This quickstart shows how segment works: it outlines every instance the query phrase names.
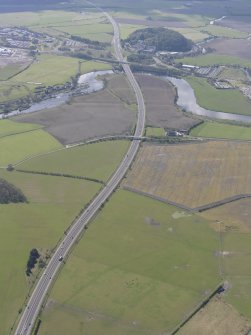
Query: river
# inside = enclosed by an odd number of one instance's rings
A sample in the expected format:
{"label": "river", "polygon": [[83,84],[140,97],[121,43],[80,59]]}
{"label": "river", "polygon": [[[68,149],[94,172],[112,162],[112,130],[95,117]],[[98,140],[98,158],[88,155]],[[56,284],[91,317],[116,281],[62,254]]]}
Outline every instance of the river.
{"label": "river", "polygon": [[177,89],[178,96],[177,105],[187,112],[198,115],[204,116],[209,118],[227,120],[231,120],[239,122],[251,122],[251,116],[235,114],[220,112],[209,110],[199,106],[197,103],[193,88],[191,86],[187,81],[183,79],[179,79],[171,77],[165,77],[165,79],[169,80]]}
{"label": "river", "polygon": [[81,75],[78,80],[78,85],[75,90],[71,92],[59,93],[54,97],[47,99],[41,101],[32,105],[32,106],[27,109],[21,111],[17,110],[8,113],[0,114],[0,119],[8,118],[11,117],[23,114],[31,113],[45,109],[49,109],[52,108],[57,107],[66,103],[73,95],[80,94],[87,94],[99,91],[104,88],[104,81],[97,77],[109,74],[113,74],[113,70],[107,70],[103,71],[96,71]]}

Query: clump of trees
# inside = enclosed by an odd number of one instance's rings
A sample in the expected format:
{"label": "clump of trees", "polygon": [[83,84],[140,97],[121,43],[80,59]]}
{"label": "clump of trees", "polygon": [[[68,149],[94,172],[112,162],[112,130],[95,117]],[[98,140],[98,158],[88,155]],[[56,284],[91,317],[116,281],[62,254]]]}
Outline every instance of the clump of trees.
{"label": "clump of trees", "polygon": [[151,55],[137,54],[130,54],[127,58],[128,61],[134,63],[141,63],[139,64],[149,65],[154,63],[153,58]]}
{"label": "clump of trees", "polygon": [[132,46],[137,45],[139,41],[143,41],[144,45],[147,47],[155,47],[157,51],[166,51],[181,52],[185,52],[191,50],[193,46],[193,42],[191,40],[187,39],[180,33],[169,29],[163,28],[144,28],[146,29],[141,29],[134,32],[126,39],[122,42],[124,43],[126,42],[131,44]]}
{"label": "clump of trees", "polygon": [[20,189],[19,189],[5,180],[1,178],[0,179],[0,204],[17,203],[22,203],[27,202],[27,200],[25,196]]}
{"label": "clump of trees", "polygon": [[35,266],[35,263],[36,265],[38,258],[39,260],[40,255],[37,249],[33,248],[30,252],[29,258],[27,263],[26,274],[28,276],[30,276],[32,274],[32,270]]}

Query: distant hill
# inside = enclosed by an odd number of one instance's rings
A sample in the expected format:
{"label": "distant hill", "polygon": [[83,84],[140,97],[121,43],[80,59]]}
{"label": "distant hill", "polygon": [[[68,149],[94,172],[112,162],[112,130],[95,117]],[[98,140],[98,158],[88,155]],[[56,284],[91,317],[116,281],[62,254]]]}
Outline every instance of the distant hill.
{"label": "distant hill", "polygon": [[132,46],[136,46],[139,42],[139,41],[143,41],[146,47],[155,47],[157,51],[164,51],[183,52],[191,50],[193,43],[191,40],[186,39],[183,35],[178,32],[169,29],[163,28],[146,28],[144,29],[137,30],[130,35],[124,42],[129,42]]}
{"label": "distant hill", "polygon": [[[31,5],[41,4],[41,0],[0,0],[0,5],[12,6],[15,5],[20,6]],[[43,4],[47,4],[63,2],[70,2],[67,0],[43,0],[42,2]]]}
{"label": "distant hill", "polygon": [[0,204],[16,203],[20,203],[27,202],[27,200],[22,191],[17,188],[16,187],[5,180],[1,178],[0,179]]}
{"label": "distant hill", "polygon": [[71,8],[71,1],[69,0],[0,0],[0,13],[8,12],[23,11],[36,11],[48,9],[59,9],[64,8],[69,9],[70,6]]}

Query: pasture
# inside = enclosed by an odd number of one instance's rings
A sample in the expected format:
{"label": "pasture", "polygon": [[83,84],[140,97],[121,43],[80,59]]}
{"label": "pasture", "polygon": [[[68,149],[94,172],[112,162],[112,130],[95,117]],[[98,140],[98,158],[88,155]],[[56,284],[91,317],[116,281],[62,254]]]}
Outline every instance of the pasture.
{"label": "pasture", "polygon": [[37,60],[27,69],[21,73],[15,76],[15,82],[25,83],[30,82],[40,83],[47,86],[50,85],[62,84],[70,80],[71,77],[76,75],[78,71],[78,59],[69,57],[44,54],[45,55],[38,56]]}
{"label": "pasture", "polygon": [[145,136],[156,137],[161,137],[165,136],[165,132],[164,128],[163,128],[147,127],[145,132]]}
{"label": "pasture", "polygon": [[10,329],[14,321],[18,315],[18,311],[22,306],[25,298],[31,286],[31,282],[35,279],[34,275],[28,280],[25,274],[26,265],[29,253],[32,248],[36,248],[44,254],[46,251],[50,252],[64,232],[84,205],[91,199],[98,190],[98,185],[94,183],[66,178],[45,176],[40,176],[14,172],[10,173],[1,171],[0,176],[19,187],[25,194],[29,200],[29,204],[12,204],[0,206],[0,261],[1,265],[0,288],[0,300],[5,303],[0,305],[0,334],[9,334]]}
{"label": "pasture", "polygon": [[248,37],[248,33],[242,32],[231,28],[219,26],[217,25],[208,25],[208,26],[201,28],[201,32],[218,37],[234,38],[235,39],[242,38],[246,38]]}
{"label": "pasture", "polygon": [[251,61],[240,57],[236,56],[227,55],[227,52],[223,53],[225,54],[220,54],[212,53],[204,55],[199,56],[182,58],[177,60],[179,62],[183,62],[181,63],[199,66],[221,65],[238,65],[244,67],[251,67]]}
{"label": "pasture", "polygon": [[106,19],[105,22],[91,22],[87,24],[76,24],[76,22],[73,26],[72,23],[68,25],[67,24],[62,26],[54,26],[53,29],[62,32],[72,35],[78,36],[92,40],[96,41],[109,43],[112,41],[113,33],[113,29],[111,24],[106,22]]}
{"label": "pasture", "polygon": [[14,121],[5,119],[1,120],[0,121],[0,138],[8,136],[26,132],[34,130],[40,128],[40,126],[32,124],[24,123],[18,123]]}
{"label": "pasture", "polygon": [[217,269],[217,258],[213,255],[218,246],[218,242],[215,232],[209,228],[206,221],[186,212],[180,212],[177,208],[125,191],[118,191],[106,205],[104,209],[91,225],[81,241],[79,242],[62,271],[53,289],[42,317],[42,322],[40,330],[41,335],[47,335],[56,329],[57,333],[66,332],[75,335],[82,333],[92,335],[97,334],[122,335],[128,334],[141,335],[167,333],[211,290],[216,286],[219,280]]}
{"label": "pasture", "polygon": [[33,131],[0,138],[0,144],[1,148],[0,153],[0,167],[6,166],[9,164],[14,164],[26,158],[39,154],[44,153],[58,149],[62,147],[60,143],[54,138],[43,130],[39,129]]}
{"label": "pasture", "polygon": [[0,82],[0,102],[5,102],[9,100],[19,99],[32,93],[34,86],[35,85],[29,84],[18,83],[10,80],[6,81]]}
{"label": "pasture", "polygon": [[29,160],[30,161],[25,162],[17,167],[23,170],[69,174],[70,175],[86,177],[99,179],[105,181],[109,178],[119,164],[128,149],[129,143],[126,141],[107,141],[93,144],[79,146],[59,151]]}
{"label": "pasture", "polygon": [[226,141],[212,141],[203,143],[176,145],[143,145],[135,162],[123,185],[137,191],[143,192],[152,196],[159,197],[166,201],[168,201],[191,208],[195,208],[238,195],[251,193],[251,180],[250,176],[251,166],[251,157],[246,153],[250,151],[250,143],[246,143]]}
{"label": "pasture", "polygon": [[251,273],[249,265],[251,260],[251,250],[250,246],[251,242],[251,233],[243,233],[232,231],[230,231],[223,234],[222,241],[222,249],[224,253],[222,257],[222,261],[223,269],[225,276],[229,282],[230,290],[226,293],[226,298],[233,306],[239,310],[241,314],[250,319],[251,317],[251,302],[250,283]]}
{"label": "pasture", "polygon": [[198,120],[192,117],[186,115],[181,112],[177,107],[175,103],[176,92],[174,86],[170,83],[164,80],[157,77],[146,75],[137,74],[136,77],[139,84],[142,90],[145,101],[146,109],[146,125],[152,127],[161,128],[188,129],[194,125],[198,123]]}
{"label": "pasture", "polygon": [[[67,22],[72,24],[81,22],[86,22],[86,19],[90,19],[90,16],[86,16],[76,12],[65,11],[61,11],[45,10],[46,11],[29,12],[25,12],[1,13],[0,18],[1,26],[23,26],[34,27],[39,26],[43,27],[49,26],[62,25]],[[92,13],[91,18],[92,19],[100,17],[100,14],[96,14]]]}
{"label": "pasture", "polygon": [[213,122],[214,121],[207,121],[197,126],[191,130],[190,135],[197,137],[221,138],[228,139],[250,140],[251,140],[251,127],[247,127],[229,124]]}
{"label": "pasture", "polygon": [[130,34],[137,30],[145,28],[147,25],[146,26],[142,25],[134,25],[130,24],[120,23],[119,25],[120,31],[120,35],[122,39],[124,39],[128,38]]}
{"label": "pasture", "polygon": [[11,77],[18,73],[25,68],[28,64],[23,65],[19,64],[9,64],[7,65],[2,67],[1,65],[0,68],[0,80],[3,81],[7,80]]}
{"label": "pasture", "polygon": [[194,90],[197,102],[201,107],[215,111],[229,113],[245,115],[251,115],[251,103],[248,97],[244,96],[239,90],[235,89],[218,89],[208,83],[207,79],[204,78],[188,77],[186,79]]}
{"label": "pasture", "polygon": [[[23,115],[15,118],[15,120],[22,122],[35,123],[40,124],[47,131],[59,140],[62,144],[77,143],[90,139],[113,135],[130,135],[137,115],[130,109],[130,104],[132,97],[132,91],[125,77],[121,76],[113,76],[106,80],[106,88],[102,91],[85,95],[76,96],[68,103],[55,108],[39,111],[35,113]],[[135,97],[133,101],[135,102]]]}
{"label": "pasture", "polygon": [[200,31],[198,28],[186,28],[180,27],[182,28],[171,28],[176,31],[177,31],[183,35],[188,39],[190,39],[195,42],[203,41],[205,39],[209,37],[209,35],[205,32]]}
{"label": "pasture", "polygon": [[83,74],[88,73],[94,71],[110,70],[112,69],[112,65],[108,63],[99,62],[91,61],[81,61],[81,65],[80,70],[82,75]]}
{"label": "pasture", "polygon": [[225,80],[229,80],[235,83],[236,84],[241,83],[247,80],[247,76],[244,70],[240,68],[226,67],[224,67],[217,77],[217,78]]}

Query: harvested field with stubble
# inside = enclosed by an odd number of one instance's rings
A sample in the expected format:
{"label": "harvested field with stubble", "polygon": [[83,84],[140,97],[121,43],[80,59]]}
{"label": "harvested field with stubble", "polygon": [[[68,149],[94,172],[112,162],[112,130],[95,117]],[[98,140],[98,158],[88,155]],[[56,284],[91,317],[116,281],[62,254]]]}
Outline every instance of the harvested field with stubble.
{"label": "harvested field with stubble", "polygon": [[227,232],[231,231],[235,231],[243,233],[251,233],[251,224],[250,220],[251,214],[251,198],[246,198],[248,199],[243,199],[233,202],[226,204],[222,206],[205,211],[200,214],[208,220],[212,221],[211,225],[216,231]]}
{"label": "harvested field with stubble", "polygon": [[239,312],[233,307],[225,302],[223,298],[217,297],[211,301],[194,316],[177,334],[178,335],[219,335],[247,335],[251,327],[251,322],[239,314]]}
{"label": "harvested field with stubble", "polygon": [[166,201],[190,208],[197,209],[206,205],[243,194],[251,194],[251,168],[250,143],[217,141],[208,142],[192,144],[162,145],[144,145],[141,150],[132,169],[124,183],[124,187],[145,193],[151,196],[158,197]]}
{"label": "harvested field with stubble", "polygon": [[251,17],[249,16],[236,16],[232,17],[226,17],[225,19],[218,22],[218,25],[228,27],[249,33],[251,33]]}
{"label": "harvested field with stubble", "polygon": [[135,120],[136,116],[131,110],[127,102],[131,103],[133,99],[131,89],[124,76],[113,76],[108,79],[107,87],[103,91],[82,96],[74,97],[70,103],[52,109],[48,109],[31,114],[27,114],[16,118],[16,121],[40,124],[47,131],[55,137],[63,144],[73,143],[92,138],[101,137],[109,135],[130,134]]}
{"label": "harvested field with stubble", "polygon": [[247,39],[215,39],[214,41],[207,43],[207,47],[209,47],[216,50],[214,52],[220,55],[226,55],[235,56],[246,59],[250,60],[251,56],[251,40]]}
{"label": "harvested field with stubble", "polygon": [[183,129],[189,129],[193,126],[200,122],[195,118],[184,115],[177,107],[175,103],[176,92],[174,86],[168,82],[160,78],[148,75],[136,75],[137,80],[143,92],[144,97],[146,106],[146,124],[149,126],[164,128]]}

